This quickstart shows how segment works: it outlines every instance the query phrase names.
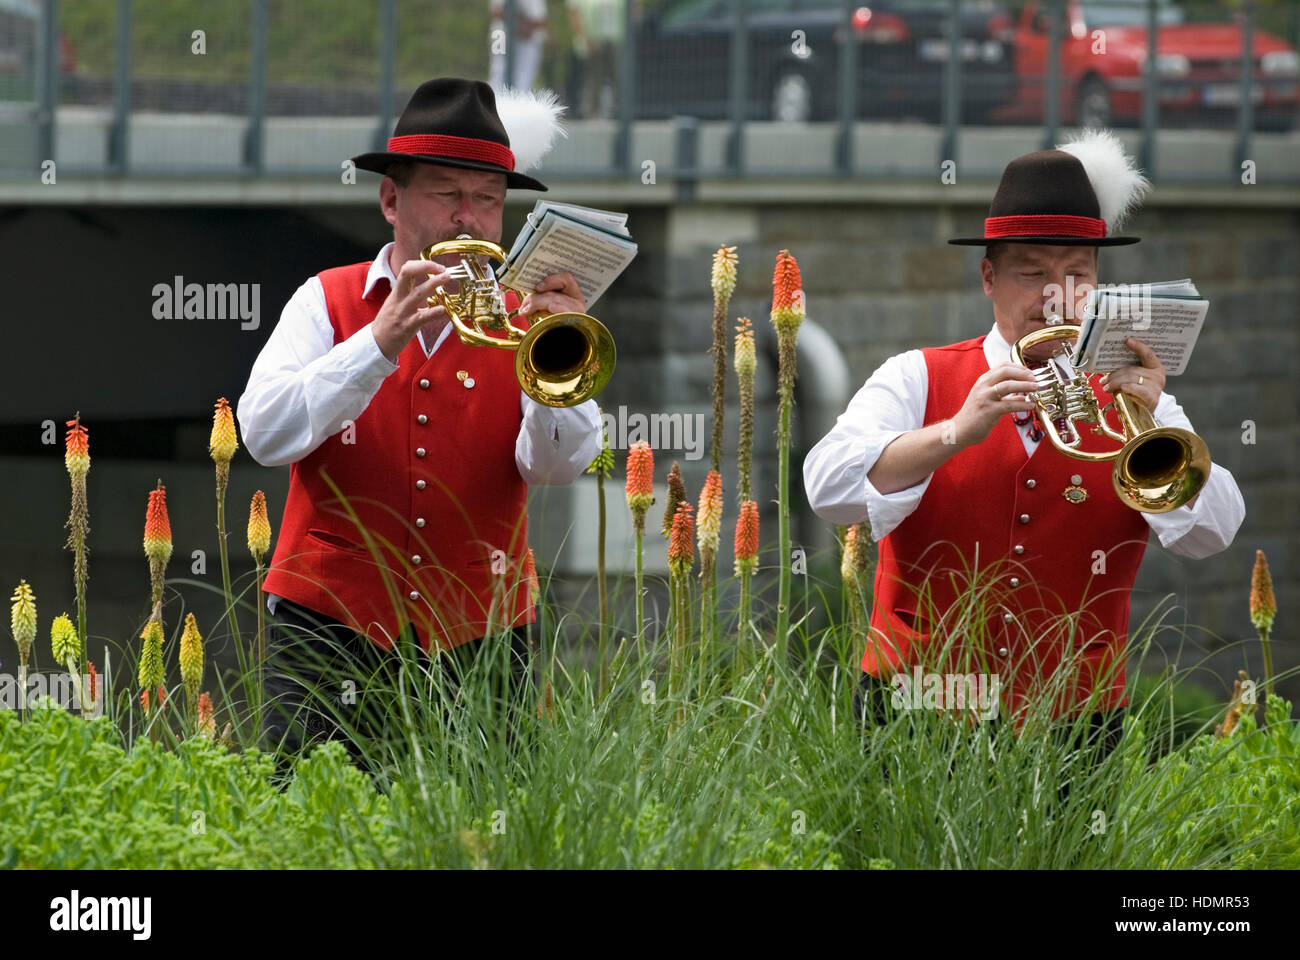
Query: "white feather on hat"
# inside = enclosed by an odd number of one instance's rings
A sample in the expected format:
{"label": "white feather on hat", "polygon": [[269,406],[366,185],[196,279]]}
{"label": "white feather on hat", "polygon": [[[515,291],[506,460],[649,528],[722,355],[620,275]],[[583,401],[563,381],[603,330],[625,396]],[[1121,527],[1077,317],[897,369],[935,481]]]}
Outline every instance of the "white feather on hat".
{"label": "white feather on hat", "polygon": [[1101,218],[1107,223],[1107,236],[1114,236],[1125,221],[1137,208],[1150,187],[1150,182],[1137,168],[1132,158],[1127,155],[1119,138],[1109,130],[1087,129],[1067,143],[1058,145],[1057,149],[1072,154],[1082,163],[1098,201]]}
{"label": "white feather on hat", "polygon": [[511,150],[515,157],[515,171],[522,172],[541,165],[541,159],[552,147],[557,135],[568,137],[559,119],[566,107],[559,104],[557,95],[551,90],[528,91],[504,88],[496,94],[497,112],[509,138]]}

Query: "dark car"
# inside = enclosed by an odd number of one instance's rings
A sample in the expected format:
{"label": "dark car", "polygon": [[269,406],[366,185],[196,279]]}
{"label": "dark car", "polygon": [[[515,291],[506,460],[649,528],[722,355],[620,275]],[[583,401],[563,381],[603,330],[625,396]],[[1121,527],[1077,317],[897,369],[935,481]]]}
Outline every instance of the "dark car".
{"label": "dark car", "polygon": [[[839,66],[848,36],[856,45],[857,115],[861,117],[918,118],[934,122],[941,118],[951,5],[945,0],[886,0],[856,7],[846,28],[842,0],[748,0],[746,20],[748,38],[746,115],[747,119],[797,121],[834,119],[839,114]],[[731,43],[736,24],[736,0],[681,0],[645,9],[636,37],[638,116],[650,118],[684,114],[710,120],[730,116]],[[970,0],[962,4],[962,119],[977,121],[1015,96],[1016,78],[1012,46],[1014,22],[1004,9],[989,0]]]}

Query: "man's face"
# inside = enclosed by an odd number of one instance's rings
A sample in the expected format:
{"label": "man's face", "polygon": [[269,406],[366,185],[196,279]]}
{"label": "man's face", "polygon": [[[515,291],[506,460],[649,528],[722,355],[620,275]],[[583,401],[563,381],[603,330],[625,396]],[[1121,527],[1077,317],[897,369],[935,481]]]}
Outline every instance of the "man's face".
{"label": "man's face", "polygon": [[1009,343],[1045,326],[1045,309],[1052,309],[1068,324],[1081,324],[1085,295],[1097,285],[1096,248],[1089,246],[1062,246],[1010,243],[1002,251],[995,264],[986,257],[980,264],[984,291],[993,301],[995,320],[1002,336]]}
{"label": "man's face", "polygon": [[[382,181],[380,191],[381,207],[386,218],[393,227],[399,262],[417,258],[424,247],[465,234],[477,239],[500,243],[506,184],[505,174],[420,163],[405,188],[387,177]],[[440,261],[450,265],[456,262],[456,257],[441,257]]]}

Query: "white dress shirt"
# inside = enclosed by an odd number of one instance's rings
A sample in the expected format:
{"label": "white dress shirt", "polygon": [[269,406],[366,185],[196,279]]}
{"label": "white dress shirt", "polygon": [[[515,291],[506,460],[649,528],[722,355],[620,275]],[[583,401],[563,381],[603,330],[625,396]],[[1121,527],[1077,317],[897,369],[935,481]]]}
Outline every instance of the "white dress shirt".
{"label": "white dress shirt", "polygon": [[[928,373],[922,350],[913,349],[889,358],[873,373],[826,436],[806,456],[803,473],[806,493],[813,510],[828,522],[847,525],[869,520],[873,539],[880,540],[898,526],[920,503],[932,475],[904,490],[885,495],[874,488],[867,476],[886,446],[898,436],[922,427],[928,392]],[[1179,555],[1195,559],[1206,558],[1228,547],[1245,517],[1244,500],[1229,470],[1212,463],[1210,475],[1193,506],[1185,506],[1162,514],[1142,513],[1164,547]],[[1159,424],[1192,430],[1192,425],[1173,396],[1162,392],[1153,415]],[[1010,361],[1010,347],[995,324],[982,345],[990,368]],[[1032,421],[1018,428],[1028,458],[1039,443],[1030,436]]]}
{"label": "white dress shirt", "polygon": [[[264,466],[280,466],[300,461],[364,412],[386,378],[398,369],[380,350],[369,324],[336,345],[320,279],[313,275],[293,294],[255,363],[236,410],[244,443],[252,457]],[[554,408],[535,401],[520,390],[522,421],[515,445],[515,463],[523,480],[530,485],[560,485],[572,483],[601,452],[602,434],[598,405],[594,399],[571,407]],[[367,274],[363,295],[368,295],[380,279],[388,279],[390,291],[395,279],[389,263],[392,242],[381,248]],[[449,322],[431,347],[417,334],[426,356],[432,356],[453,330]]]}

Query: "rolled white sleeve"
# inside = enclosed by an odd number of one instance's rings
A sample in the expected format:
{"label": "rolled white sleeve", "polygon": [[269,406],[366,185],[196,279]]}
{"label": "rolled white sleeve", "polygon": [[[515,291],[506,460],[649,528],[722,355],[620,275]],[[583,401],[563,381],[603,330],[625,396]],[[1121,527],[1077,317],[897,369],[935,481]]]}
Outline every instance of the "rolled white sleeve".
{"label": "rolled white sleeve", "polygon": [[303,459],[344,426],[346,421],[358,418],[376,394],[385,378],[399,368],[381,353],[369,324],[336,346],[320,280],[313,276],[293,294],[255,363],[236,410],[244,441],[252,457],[264,466],[281,466]]}
{"label": "rolled white sleeve", "polygon": [[[1183,507],[1161,514],[1143,513],[1149,525],[1157,534],[1162,546],[1174,554],[1194,559],[1202,559],[1221,552],[1231,544],[1245,517],[1244,499],[1230,471],[1212,462],[1209,477],[1193,505]],[[1153,415],[1160,425],[1193,430],[1191,423],[1172,395],[1163,392]]]}
{"label": "rolled white sleeve", "polygon": [[928,391],[928,377],[922,351],[910,350],[886,360],[869,378],[830,431],[805,457],[803,472],[805,490],[814,513],[831,523],[847,525],[869,520],[873,539],[880,540],[898,526],[919,504],[930,481],[930,476],[909,488],[886,495],[879,492],[866,477],[883,451],[896,437],[922,427]]}
{"label": "rolled white sleeve", "polygon": [[600,452],[602,445],[602,432],[598,404],[592,399],[571,407],[554,408],[537,402],[520,391],[523,418],[515,447],[515,461],[521,476],[528,485],[563,485],[571,483],[582,474]]}

